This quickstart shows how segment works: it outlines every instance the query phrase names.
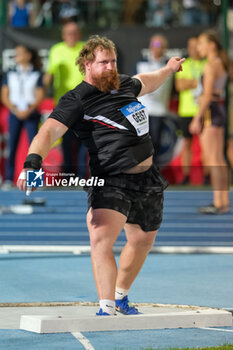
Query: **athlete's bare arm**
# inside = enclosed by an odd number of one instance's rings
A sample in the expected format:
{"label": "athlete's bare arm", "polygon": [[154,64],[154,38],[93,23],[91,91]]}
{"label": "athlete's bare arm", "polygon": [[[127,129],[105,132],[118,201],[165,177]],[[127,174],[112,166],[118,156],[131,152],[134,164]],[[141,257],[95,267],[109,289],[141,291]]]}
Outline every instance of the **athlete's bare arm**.
{"label": "athlete's bare arm", "polygon": [[[43,158],[41,159],[45,159],[50,149],[56,140],[63,136],[68,129],[65,125],[54,119],[53,118],[49,118],[42,126],[30,145],[28,155],[33,153],[37,154]],[[26,187],[25,183],[25,179],[19,177],[17,184],[18,188],[25,191]]]}
{"label": "athlete's bare arm", "polygon": [[47,155],[51,147],[54,143],[56,141],[68,130],[68,127],[56,120],[52,118],[49,118],[42,126],[30,145],[28,154],[35,153],[39,155],[44,159]]}
{"label": "athlete's bare arm", "polygon": [[134,76],[133,78],[136,78],[140,80],[142,84],[142,88],[139,95],[137,96],[142,96],[144,95],[152,92],[159,88],[166,80],[166,79],[174,73],[182,70],[182,64],[185,60],[185,58],[180,59],[176,57],[172,57],[168,62],[166,66],[156,71],[151,72],[147,73],[141,73]]}

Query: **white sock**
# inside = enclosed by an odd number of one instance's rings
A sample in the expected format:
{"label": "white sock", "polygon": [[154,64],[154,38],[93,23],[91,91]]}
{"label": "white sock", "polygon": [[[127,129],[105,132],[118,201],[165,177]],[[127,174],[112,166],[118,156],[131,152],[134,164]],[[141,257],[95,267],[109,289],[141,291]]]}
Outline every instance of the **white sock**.
{"label": "white sock", "polygon": [[115,301],[104,299],[100,300],[99,301],[100,307],[103,311],[104,312],[105,312],[111,315],[115,315]]}
{"label": "white sock", "polygon": [[116,286],[115,293],[115,299],[120,300],[121,300],[126,296],[128,295],[129,290],[124,289],[117,287]]}

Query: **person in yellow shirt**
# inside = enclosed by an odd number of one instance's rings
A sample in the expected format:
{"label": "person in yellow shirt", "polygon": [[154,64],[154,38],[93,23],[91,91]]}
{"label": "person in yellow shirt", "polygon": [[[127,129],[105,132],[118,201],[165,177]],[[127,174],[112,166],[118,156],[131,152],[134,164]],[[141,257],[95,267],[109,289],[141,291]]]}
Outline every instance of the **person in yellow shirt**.
{"label": "person in yellow shirt", "polygon": [[182,152],[182,165],[184,177],[182,184],[186,184],[189,183],[189,177],[191,160],[192,156],[191,151],[192,135],[189,131],[189,126],[192,120],[193,116],[195,116],[198,110],[198,98],[202,91],[200,81],[204,68],[206,61],[200,59],[197,49],[197,37],[192,37],[188,39],[187,49],[188,53],[188,57],[183,65],[183,71],[178,74],[175,74],[175,87],[179,94],[179,98],[178,113],[180,117],[180,124],[184,139],[184,144]]}
{"label": "person in yellow shirt", "polygon": [[[57,104],[61,96],[62,96],[68,91],[75,88],[79,84],[81,83],[84,77],[80,72],[75,63],[78,56],[84,45],[84,42],[80,40],[81,38],[81,34],[79,28],[75,22],[67,22],[62,29],[62,37],[63,41],[53,45],[50,50],[47,69],[43,81],[45,86],[49,86],[53,84],[55,104]],[[71,172],[75,169],[77,161],[77,152],[78,154],[78,174],[81,178],[86,176],[86,160],[87,154],[86,147],[80,142],[76,140],[72,133],[68,131],[63,137],[62,147],[64,159],[63,164],[63,172],[67,173]],[[74,147],[79,149],[75,151]],[[73,154],[75,157],[71,158]],[[72,148],[73,152],[70,152]]]}

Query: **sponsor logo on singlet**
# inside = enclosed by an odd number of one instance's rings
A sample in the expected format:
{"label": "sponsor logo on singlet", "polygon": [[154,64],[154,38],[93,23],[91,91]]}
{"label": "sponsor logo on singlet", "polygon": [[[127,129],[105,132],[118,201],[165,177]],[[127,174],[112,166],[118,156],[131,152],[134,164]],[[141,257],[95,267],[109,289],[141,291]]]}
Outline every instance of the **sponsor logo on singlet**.
{"label": "sponsor logo on singlet", "polygon": [[141,136],[149,132],[149,118],[148,113],[145,106],[144,106],[139,102],[133,102],[129,104],[120,109],[122,113],[133,126],[134,127],[136,131],[138,136]]}

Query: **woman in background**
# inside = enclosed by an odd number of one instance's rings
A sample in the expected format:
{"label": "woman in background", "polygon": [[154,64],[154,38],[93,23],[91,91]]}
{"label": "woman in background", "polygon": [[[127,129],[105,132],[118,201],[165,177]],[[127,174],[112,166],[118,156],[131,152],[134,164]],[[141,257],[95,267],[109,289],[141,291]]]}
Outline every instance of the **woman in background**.
{"label": "woman in background", "polygon": [[14,28],[23,27],[28,27],[33,25],[33,16],[32,5],[31,3],[26,1],[27,0],[14,0],[9,3],[9,15],[10,23]]}
{"label": "woman in background", "polygon": [[201,147],[205,161],[205,165],[209,167],[209,171],[211,178],[211,182],[214,192],[212,204],[200,208],[199,212],[203,214],[222,214],[230,211],[229,194],[229,187],[228,170],[224,155],[224,134],[226,122],[226,112],[225,107],[221,102],[227,81],[228,73],[228,59],[226,53],[223,51],[222,46],[215,32],[209,30],[201,34],[198,39],[198,49],[199,53],[202,58],[206,57],[207,61],[203,75],[203,91],[199,103],[199,109],[196,115],[193,119],[190,125],[190,132],[194,134],[200,134]]}
{"label": "woman in background", "polygon": [[42,83],[42,75],[40,71],[40,61],[37,52],[22,45],[18,45],[15,50],[15,61],[16,65],[15,69],[7,72],[3,78],[1,95],[3,104],[10,110],[9,121],[9,156],[6,169],[6,180],[3,186],[10,188],[13,184],[15,164],[15,157],[22,128],[26,128],[30,144],[36,134],[37,134],[40,115],[37,108],[44,98],[44,91]]}

